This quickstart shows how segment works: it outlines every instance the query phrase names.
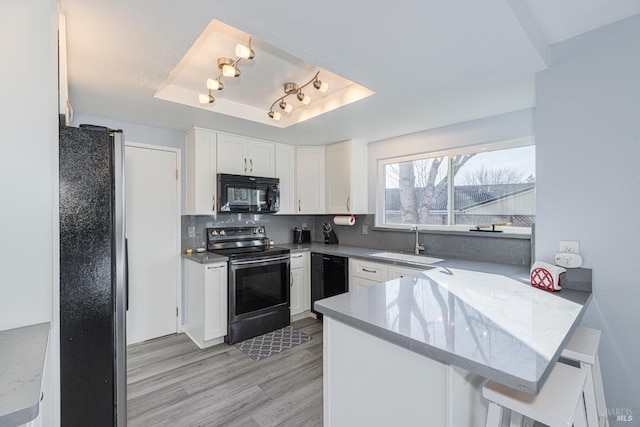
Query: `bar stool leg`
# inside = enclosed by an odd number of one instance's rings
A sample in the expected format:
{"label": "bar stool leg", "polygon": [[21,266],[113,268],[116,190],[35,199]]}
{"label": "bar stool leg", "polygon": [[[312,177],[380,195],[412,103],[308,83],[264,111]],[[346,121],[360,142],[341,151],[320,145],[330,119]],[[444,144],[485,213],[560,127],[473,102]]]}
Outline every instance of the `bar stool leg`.
{"label": "bar stool leg", "polygon": [[493,402],[489,402],[489,406],[488,410],[487,415],[486,427],[499,427],[501,426],[503,411],[503,407]]}
{"label": "bar stool leg", "polygon": [[590,426],[599,426],[597,403],[595,388],[593,367],[589,364],[580,361],[580,368],[585,371],[587,375],[587,379],[584,391],[584,403],[586,411],[588,424]]}
{"label": "bar stool leg", "polygon": [[587,423],[586,412],[583,399],[579,399],[578,404],[574,413],[573,422],[573,427],[587,427],[591,425]]}
{"label": "bar stool leg", "polygon": [[[609,427],[609,422],[607,414],[606,404],[603,385],[598,355],[596,354],[594,363],[593,368],[593,378],[592,376],[595,392],[595,396],[597,411],[600,419],[604,420],[603,427]],[[601,424],[596,424],[594,425],[598,426]]]}

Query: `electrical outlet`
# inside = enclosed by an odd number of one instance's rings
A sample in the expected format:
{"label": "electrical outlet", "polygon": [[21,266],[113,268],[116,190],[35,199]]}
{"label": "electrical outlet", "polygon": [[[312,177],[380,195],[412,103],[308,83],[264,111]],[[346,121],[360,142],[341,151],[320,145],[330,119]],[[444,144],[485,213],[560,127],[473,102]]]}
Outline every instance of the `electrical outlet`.
{"label": "electrical outlet", "polygon": [[191,238],[195,237],[195,227],[188,227],[188,237]]}
{"label": "electrical outlet", "polygon": [[364,235],[368,234],[368,226],[367,224],[363,224],[362,227],[362,234]]}
{"label": "electrical outlet", "polygon": [[579,242],[575,241],[560,241],[559,244],[559,248],[561,253],[566,253],[579,254]]}

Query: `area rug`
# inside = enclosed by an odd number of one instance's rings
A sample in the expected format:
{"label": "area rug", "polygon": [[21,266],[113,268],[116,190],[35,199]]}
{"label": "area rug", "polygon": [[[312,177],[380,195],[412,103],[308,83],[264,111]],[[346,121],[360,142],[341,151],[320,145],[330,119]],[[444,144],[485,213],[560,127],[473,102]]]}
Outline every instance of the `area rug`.
{"label": "area rug", "polygon": [[295,346],[309,341],[312,337],[289,326],[234,344],[236,348],[253,360],[257,361],[278,353]]}

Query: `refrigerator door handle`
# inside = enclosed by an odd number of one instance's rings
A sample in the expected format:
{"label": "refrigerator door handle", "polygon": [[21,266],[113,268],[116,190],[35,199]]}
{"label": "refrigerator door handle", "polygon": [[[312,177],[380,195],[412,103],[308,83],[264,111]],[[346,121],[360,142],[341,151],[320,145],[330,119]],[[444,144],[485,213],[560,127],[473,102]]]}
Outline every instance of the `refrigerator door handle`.
{"label": "refrigerator door handle", "polygon": [[124,257],[124,275],[125,297],[125,311],[129,311],[129,269],[128,246],[128,238],[125,233]]}

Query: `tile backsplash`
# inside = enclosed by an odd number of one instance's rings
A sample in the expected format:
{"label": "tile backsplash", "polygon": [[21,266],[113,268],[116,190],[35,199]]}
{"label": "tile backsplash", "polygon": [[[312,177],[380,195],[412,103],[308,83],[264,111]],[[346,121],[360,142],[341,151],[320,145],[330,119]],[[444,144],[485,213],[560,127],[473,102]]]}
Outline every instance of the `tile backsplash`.
{"label": "tile backsplash", "polygon": [[[312,241],[323,242],[322,226],[323,222],[331,223],[341,244],[376,249],[395,251],[413,252],[416,234],[405,230],[401,231],[374,229],[374,215],[357,215],[355,226],[338,226],[333,223],[333,216],[327,215],[312,216],[308,215],[222,214],[202,216],[182,216],[182,250],[206,246],[205,239],[206,228],[216,226],[235,226],[258,225],[265,227],[268,236],[278,244],[292,243],[292,230],[297,227],[310,229]],[[532,248],[530,238],[522,236],[511,238],[504,236],[490,236],[462,233],[440,233],[420,232],[420,242],[425,244],[425,255],[520,265],[531,265]],[[362,234],[362,225],[368,225],[368,234]],[[193,227],[194,237],[189,237],[189,227]]]}
{"label": "tile backsplash", "polygon": [[[243,213],[239,214],[222,213],[215,215],[200,215],[196,216],[182,215],[182,252],[188,248],[206,247],[205,238],[206,228],[217,226],[246,226],[257,225],[265,227],[268,237],[279,244],[292,243],[292,230],[295,228],[306,228],[311,230],[311,235],[312,241],[316,240],[314,235],[315,217],[302,215],[298,216],[292,215],[254,214]],[[195,237],[189,237],[189,227],[194,227]]]}

